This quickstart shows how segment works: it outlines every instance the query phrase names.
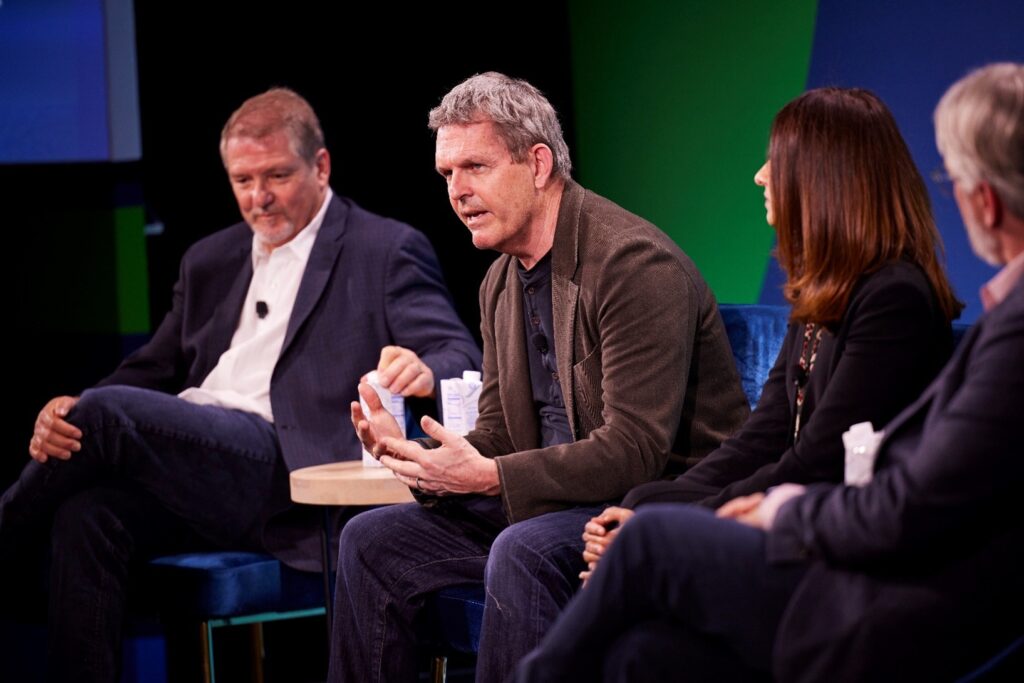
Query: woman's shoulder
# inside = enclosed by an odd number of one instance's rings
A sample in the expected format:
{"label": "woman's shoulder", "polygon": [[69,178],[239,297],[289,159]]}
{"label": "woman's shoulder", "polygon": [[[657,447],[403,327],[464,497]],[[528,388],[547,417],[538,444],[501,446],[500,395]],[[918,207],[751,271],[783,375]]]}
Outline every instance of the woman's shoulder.
{"label": "woman's shoulder", "polygon": [[886,327],[904,328],[909,325],[934,332],[944,325],[948,330],[948,321],[942,311],[938,297],[923,269],[914,263],[906,261],[892,261],[862,277],[852,295],[840,327],[850,329],[855,326]]}
{"label": "woman's shoulder", "polygon": [[866,296],[876,295],[880,292],[885,292],[889,295],[895,295],[903,291],[909,296],[916,294],[934,298],[934,294],[927,276],[921,267],[916,264],[903,260],[889,261],[877,269],[863,276],[854,294],[854,298],[862,298]]}

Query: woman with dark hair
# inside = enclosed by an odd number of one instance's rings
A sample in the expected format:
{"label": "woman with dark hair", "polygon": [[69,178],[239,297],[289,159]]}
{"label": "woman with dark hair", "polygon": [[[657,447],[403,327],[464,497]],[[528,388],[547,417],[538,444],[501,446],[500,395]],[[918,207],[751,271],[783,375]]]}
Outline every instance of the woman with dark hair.
{"label": "woman with dark hair", "polygon": [[842,482],[844,473],[843,432],[856,423],[871,422],[878,430],[922,392],[948,359],[952,346],[950,322],[963,307],[955,298],[939,260],[942,245],[932,217],[926,188],[890,111],[874,94],[862,89],[821,88],[807,92],[786,105],[775,118],[770,134],[769,159],[757,172],[753,181],[764,188],[767,221],[778,233],[776,256],[787,278],[783,291],[792,308],[788,332],[757,406],[741,430],[676,480],[645,483],[628,493],[621,506],[608,508],[584,528],[586,579],[618,531],[638,507],[649,503],[690,502],[711,508],[782,483]]}

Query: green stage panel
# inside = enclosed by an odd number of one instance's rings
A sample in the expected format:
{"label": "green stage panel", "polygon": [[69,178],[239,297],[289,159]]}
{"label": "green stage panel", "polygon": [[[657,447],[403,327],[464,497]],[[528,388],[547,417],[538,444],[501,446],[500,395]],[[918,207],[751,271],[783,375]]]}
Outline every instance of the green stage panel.
{"label": "green stage panel", "polygon": [[26,270],[27,276],[18,280],[15,293],[20,305],[32,316],[34,331],[42,334],[73,335],[117,335],[146,333],[150,330],[147,263],[143,211],[139,205],[111,209],[41,207],[35,219],[38,227],[27,236],[26,253],[31,255],[32,262]]}
{"label": "green stage panel", "polygon": [[118,316],[118,331],[122,334],[137,334],[150,332],[147,259],[144,230],[144,214],[142,206],[120,207],[114,210],[116,277]]}
{"label": "green stage panel", "polygon": [[772,3],[740,1],[718,3],[642,1],[623,3],[601,0],[570,0],[576,142],[573,154],[581,183],[660,226],[692,257],[721,301],[745,303],[757,302],[774,235],[764,220],[763,194],[751,180],[764,159],[771,119],[781,106],[805,89],[817,3],[812,0]]}

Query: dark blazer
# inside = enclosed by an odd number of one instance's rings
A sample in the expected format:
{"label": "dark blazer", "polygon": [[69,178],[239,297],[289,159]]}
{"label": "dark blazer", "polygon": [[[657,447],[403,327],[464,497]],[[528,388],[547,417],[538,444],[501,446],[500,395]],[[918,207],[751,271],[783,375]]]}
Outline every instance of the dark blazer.
{"label": "dark blazer", "polygon": [[[358,459],[362,450],[348,419],[349,403],[357,398],[356,388],[362,374],[376,367],[382,346],[394,344],[413,349],[432,370],[437,381],[480,366],[480,351],[454,310],[432,247],[422,234],[404,224],[366,212],[349,199],[335,196],[327,211],[304,271],[281,352],[271,378],[270,396],[276,431],[288,470],[335,461]],[[124,384],[173,393],[201,384],[231,342],[252,275],[252,230],[243,222],[208,236],[189,248],[182,260],[179,279],[174,288],[172,307],[147,345],[127,358],[101,385]],[[317,529],[304,519],[297,527]]]}
{"label": "dark blazer", "polygon": [[622,505],[632,508],[651,502],[697,502],[715,508],[737,496],[760,492],[780,483],[842,482],[844,469],[844,451],[841,435],[852,424],[869,420],[879,430],[920,394],[948,359],[952,349],[951,328],[923,271],[908,262],[893,262],[862,278],[853,292],[844,315],[832,331],[823,333],[815,365],[808,379],[799,438],[794,444],[796,383],[803,346],[804,324],[791,324],[757,406],[739,433],[678,479],[641,485],[627,495]]}
{"label": "dark blazer", "polygon": [[480,289],[481,327],[484,343],[484,379],[476,429],[466,437],[483,455],[496,457],[506,515],[510,523],[574,505],[616,499],[634,485],[662,475],[671,457],[678,470],[702,457],[741,425],[749,412],[715,299],[691,260],[658,228],[570,181],[564,188],[552,250],[552,305],[558,373],[574,443],[541,448],[537,411],[533,405],[522,310],[522,294],[514,257],[503,254],[491,267]]}
{"label": "dark blazer", "polygon": [[775,643],[775,672],[780,680],[823,681],[952,680],[974,667],[1024,632],[1024,519],[1020,504],[1024,482],[1024,453],[1020,438],[1024,401],[1024,278],[1006,300],[979,320],[960,344],[952,360],[919,399],[887,426],[872,483],[862,488],[815,484],[802,496],[783,505],[768,536],[768,561],[814,560],[788,606]]}

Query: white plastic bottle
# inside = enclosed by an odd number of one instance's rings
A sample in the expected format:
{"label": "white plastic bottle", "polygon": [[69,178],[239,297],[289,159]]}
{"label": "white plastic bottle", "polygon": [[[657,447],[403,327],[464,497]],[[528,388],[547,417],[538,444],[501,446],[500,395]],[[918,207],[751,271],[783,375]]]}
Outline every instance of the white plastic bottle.
{"label": "white plastic bottle", "polygon": [[480,372],[472,371],[465,371],[462,378],[444,379],[440,381],[442,398],[443,424],[449,430],[461,435],[467,434],[474,428],[478,413],[478,404],[482,384]]}
{"label": "white plastic bottle", "polygon": [[[397,421],[404,438],[406,434],[404,398],[399,394],[393,394],[381,385],[377,371],[371,371],[367,376],[367,381],[377,394],[383,406]],[[381,463],[364,448],[362,454],[362,462],[364,466],[373,467],[382,467]],[[360,396],[360,404],[365,415],[369,415],[369,410],[365,402]]]}

